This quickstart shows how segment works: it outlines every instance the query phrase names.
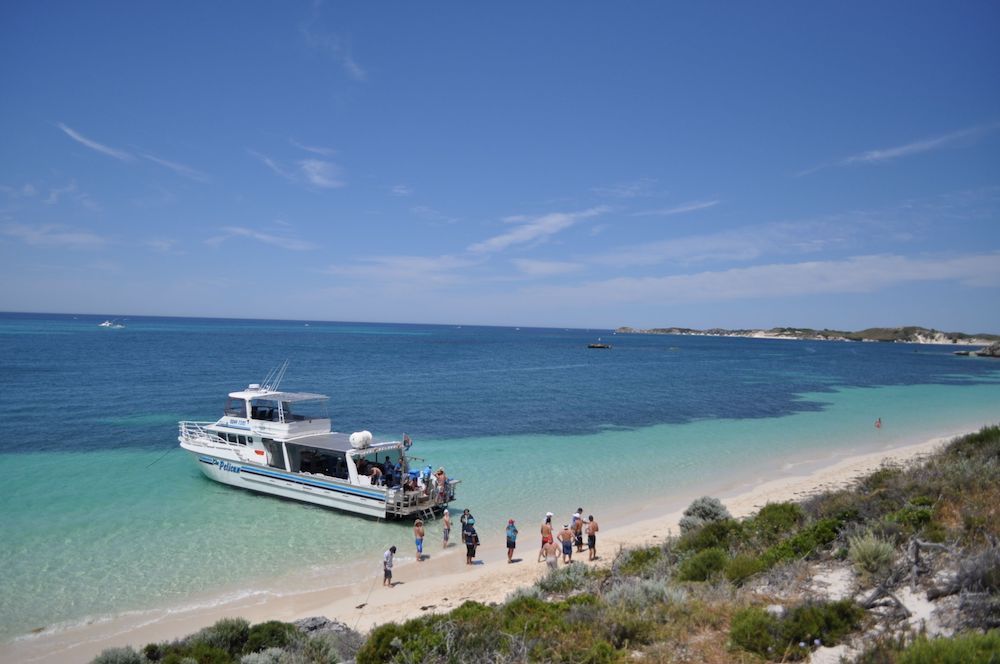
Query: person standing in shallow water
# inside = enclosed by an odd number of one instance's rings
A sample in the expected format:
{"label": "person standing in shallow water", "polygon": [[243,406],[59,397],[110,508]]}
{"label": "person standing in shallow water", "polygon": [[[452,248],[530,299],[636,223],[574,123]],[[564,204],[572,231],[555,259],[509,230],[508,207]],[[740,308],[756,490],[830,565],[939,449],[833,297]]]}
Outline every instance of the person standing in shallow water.
{"label": "person standing in shallow water", "polygon": [[512,558],[516,544],[516,539],[518,531],[515,525],[515,521],[511,518],[506,529],[506,539],[508,563],[512,563],[513,562]]}
{"label": "person standing in shallow water", "polygon": [[542,562],[546,557],[545,548],[546,544],[552,542],[553,538],[551,521],[553,514],[548,512],[540,530],[541,536],[541,546],[538,558],[538,562]]}
{"label": "person standing in shallow water", "polygon": [[596,559],[596,534],[599,529],[598,523],[594,519],[593,515],[589,515],[587,527],[587,541],[589,553],[589,560],[592,561]]}
{"label": "person standing in shallow water", "polygon": [[443,549],[448,547],[450,533],[452,525],[449,509],[445,508],[443,511]]}
{"label": "person standing in shallow water", "polygon": [[417,555],[416,557],[418,562],[422,562],[423,558],[422,548],[423,550],[423,541],[425,533],[423,522],[421,519],[417,519],[413,528]]}
{"label": "person standing in shallow water", "polygon": [[392,587],[392,575],[393,559],[396,552],[396,546],[391,546],[388,550],[384,552],[383,559],[383,569],[384,571],[383,586]]}

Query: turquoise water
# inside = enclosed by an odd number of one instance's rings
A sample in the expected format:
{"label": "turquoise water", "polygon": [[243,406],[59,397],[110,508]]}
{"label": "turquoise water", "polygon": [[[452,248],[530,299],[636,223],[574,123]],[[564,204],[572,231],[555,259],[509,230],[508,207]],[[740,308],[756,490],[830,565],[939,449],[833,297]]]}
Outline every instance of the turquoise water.
{"label": "turquoise water", "polygon": [[500,532],[508,517],[519,519],[528,535],[547,509],[566,517],[578,504],[602,518],[647,504],[660,495],[715,490],[736,480],[783,473],[791,464],[891,446],[1000,420],[1000,363],[952,356],[951,348],[678,337],[613,337],[613,351],[587,351],[586,343],[608,332],[288,322],[132,319],[125,330],[98,329],[100,318],[0,315],[5,345],[0,361],[0,403],[9,420],[0,444],[3,467],[0,560],[6,573],[0,600],[0,639],[131,610],[185,605],[211,594],[330,586],[350,582],[344,563],[376,556],[389,543],[408,543],[408,525],[388,524],[244,492],[210,482],[175,444],[177,419],[215,419],[226,393],[259,379],[286,356],[292,362],[284,387],[329,393],[338,430],[367,428],[391,437],[408,430],[417,442],[412,451],[463,480],[456,508],[472,507],[483,533]]}

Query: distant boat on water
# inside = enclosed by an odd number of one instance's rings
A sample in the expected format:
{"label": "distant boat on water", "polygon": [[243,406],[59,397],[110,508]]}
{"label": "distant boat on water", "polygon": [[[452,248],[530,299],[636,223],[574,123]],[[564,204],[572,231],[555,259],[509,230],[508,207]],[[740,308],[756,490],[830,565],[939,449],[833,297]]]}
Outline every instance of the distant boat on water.
{"label": "distant boat on water", "polygon": [[600,337],[597,342],[588,344],[588,349],[610,349],[613,347],[609,344],[603,343]]}
{"label": "distant boat on water", "polygon": [[99,323],[98,327],[113,329],[122,329],[126,327],[123,323],[120,322],[116,319],[110,319]]}

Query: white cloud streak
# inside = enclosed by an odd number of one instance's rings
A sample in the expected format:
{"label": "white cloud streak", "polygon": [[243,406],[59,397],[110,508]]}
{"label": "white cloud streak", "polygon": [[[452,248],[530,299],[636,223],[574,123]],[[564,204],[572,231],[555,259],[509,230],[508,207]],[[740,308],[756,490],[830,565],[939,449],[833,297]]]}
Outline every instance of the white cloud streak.
{"label": "white cloud streak", "polygon": [[8,223],[0,227],[0,234],[20,240],[31,246],[50,247],[58,247],[78,249],[93,249],[102,247],[108,244],[107,239],[94,233],[72,229],[66,226],[55,224],[30,225],[15,223]]}
{"label": "white cloud streak", "polygon": [[710,208],[718,205],[720,201],[715,200],[709,201],[695,201],[672,207],[638,212],[631,215],[637,217],[648,216],[669,216],[687,213]]}
{"label": "white cloud streak", "polygon": [[403,184],[397,184],[390,188],[391,193],[395,196],[408,196],[412,194],[413,190],[410,186]]}
{"label": "white cloud streak", "polygon": [[340,176],[341,170],[336,164],[318,159],[306,159],[298,162],[302,174],[306,181],[313,186],[326,189],[344,187],[344,183]]}
{"label": "white cloud streak", "polygon": [[628,199],[653,195],[653,188],[657,181],[651,178],[641,178],[631,182],[620,183],[608,186],[594,187],[592,191],[601,196]]}
{"label": "white cloud streak", "polygon": [[222,228],[224,235],[210,238],[204,241],[211,246],[217,246],[234,237],[245,237],[266,244],[293,251],[308,251],[318,249],[318,244],[294,238],[271,234],[244,227],[232,226],[227,226]]}
{"label": "white cloud streak", "polygon": [[557,261],[550,261],[526,259],[513,259],[512,263],[519,272],[528,276],[535,277],[545,277],[571,273],[581,271],[585,266],[580,263]]}
{"label": "white cloud streak", "polygon": [[211,178],[206,174],[186,165],[160,158],[156,156],[146,153],[141,153],[142,157],[175,173],[183,177],[203,183],[209,183]]}
{"label": "white cloud streak", "polygon": [[72,139],[90,149],[110,157],[126,162],[133,161],[134,157],[131,153],[110,147],[88,138],[73,129],[62,123],[58,123],[57,126]]}
{"label": "white cloud streak", "polygon": [[544,240],[568,228],[585,219],[595,217],[607,212],[611,209],[603,205],[576,212],[556,212],[532,218],[521,216],[508,217],[504,220],[509,223],[520,223],[515,229],[469,246],[467,250],[472,253],[479,254],[496,252],[504,250],[512,246]]}
{"label": "white cloud streak", "polygon": [[290,142],[293,146],[298,148],[304,151],[323,156],[331,157],[336,155],[336,150],[328,147],[304,145],[292,139]]}
{"label": "white cloud streak", "polygon": [[986,125],[978,125],[939,136],[927,138],[894,147],[871,150],[850,156],[833,163],[824,164],[799,172],[795,176],[804,176],[832,166],[848,166],[856,164],[876,164],[914,155],[943,149],[964,143],[971,144],[983,136],[1000,128],[1000,122]]}
{"label": "white cloud streak", "polygon": [[840,260],[761,265],[727,270],[642,278],[620,277],[568,287],[541,287],[531,290],[530,294],[557,298],[562,301],[618,303],[627,302],[642,302],[659,305],[692,302],[762,299],[841,293],[869,293],[908,283],[956,282],[964,286],[994,288],[1000,287],[1000,252],[952,257],[908,257],[897,255],[866,255]]}
{"label": "white cloud streak", "polygon": [[317,32],[304,25],[301,30],[306,45],[313,49],[330,54],[348,76],[356,81],[363,82],[367,80],[367,72],[354,58],[349,40],[333,34]]}

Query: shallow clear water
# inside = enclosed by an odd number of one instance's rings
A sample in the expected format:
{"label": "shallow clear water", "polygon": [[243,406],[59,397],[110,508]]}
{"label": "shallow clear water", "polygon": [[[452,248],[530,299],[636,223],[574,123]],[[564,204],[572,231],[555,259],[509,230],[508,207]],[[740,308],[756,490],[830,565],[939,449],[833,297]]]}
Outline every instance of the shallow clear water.
{"label": "shallow clear water", "polygon": [[[38,628],[152,606],[182,605],[209,591],[347,583],[345,562],[376,555],[388,543],[408,543],[408,525],[387,524],[241,491],[209,482],[175,443],[178,419],[216,419],[227,392],[261,380],[272,366],[291,360],[284,388],[330,393],[335,428],[398,437],[405,429],[416,439],[415,453],[463,480],[457,507],[471,506],[483,531],[501,530],[509,516],[519,520],[530,543],[540,516],[550,509],[560,518],[580,505],[600,516],[645,503],[664,492],[694,491],[780,471],[790,463],[914,441],[1000,419],[1000,362],[953,356],[949,347],[651,336],[613,336],[605,331],[180,319],[132,318],[121,331],[97,328],[102,317],[0,315],[0,406],[8,419],[0,443],[5,482],[0,487],[0,563],[5,571],[0,603],[0,639]],[[586,349],[598,335],[615,345],[611,352]],[[880,431],[871,427],[876,416],[886,425]]]}

